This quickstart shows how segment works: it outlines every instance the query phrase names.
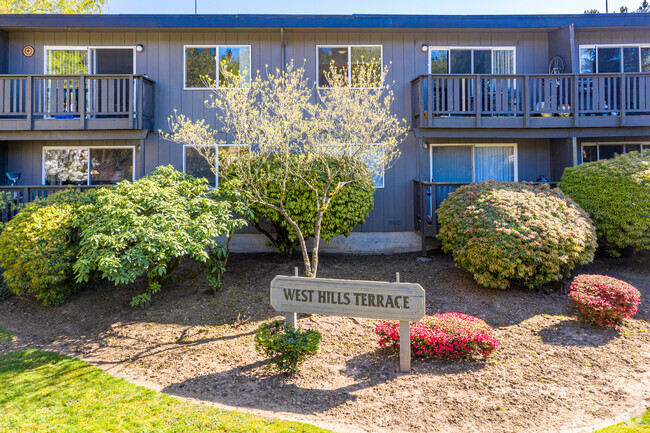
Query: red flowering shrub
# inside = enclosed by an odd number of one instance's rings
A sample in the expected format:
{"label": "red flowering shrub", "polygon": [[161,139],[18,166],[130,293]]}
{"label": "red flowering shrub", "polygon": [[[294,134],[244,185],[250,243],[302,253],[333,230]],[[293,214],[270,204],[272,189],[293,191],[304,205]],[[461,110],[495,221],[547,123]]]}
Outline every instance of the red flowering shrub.
{"label": "red flowering shrub", "polygon": [[597,245],[595,229],[587,213],[558,189],[551,190],[547,187],[515,182],[484,181],[463,186],[452,193],[442,202],[438,212],[441,229],[438,237],[441,241],[443,252],[452,253],[456,266],[468,270],[479,284],[486,287],[504,289],[508,288],[511,280],[518,280],[530,288],[561,279],[569,274],[576,265],[586,264],[592,262]]}
{"label": "red flowering shrub", "polygon": [[608,276],[583,274],[575,277],[571,283],[569,296],[577,305],[584,320],[590,323],[605,326],[613,326],[636,314],[640,300],[641,294],[635,287],[623,281]]}
{"label": "red flowering shrub", "polygon": [[[496,338],[493,329],[481,319],[461,313],[444,313],[424,317],[421,321],[411,323],[410,328],[412,350],[415,355],[451,358],[465,357],[478,354],[488,357],[500,344]],[[375,327],[375,332],[380,336],[379,345],[383,348],[391,348],[395,350],[399,350],[400,335],[399,330],[399,321],[384,321]]]}

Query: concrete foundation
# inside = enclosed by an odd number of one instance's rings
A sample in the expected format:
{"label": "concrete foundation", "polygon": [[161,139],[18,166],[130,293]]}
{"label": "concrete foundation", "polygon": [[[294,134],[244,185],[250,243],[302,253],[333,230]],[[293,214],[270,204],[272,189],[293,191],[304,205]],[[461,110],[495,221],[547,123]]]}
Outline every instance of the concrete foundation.
{"label": "concrete foundation", "polygon": [[[353,232],[349,237],[339,236],[333,239],[329,245],[322,241],[320,251],[326,253],[380,254],[415,252],[421,250],[421,240],[418,232]],[[272,252],[273,248],[266,246],[267,238],[261,234],[235,234],[230,245],[233,252],[247,253],[254,252]]]}

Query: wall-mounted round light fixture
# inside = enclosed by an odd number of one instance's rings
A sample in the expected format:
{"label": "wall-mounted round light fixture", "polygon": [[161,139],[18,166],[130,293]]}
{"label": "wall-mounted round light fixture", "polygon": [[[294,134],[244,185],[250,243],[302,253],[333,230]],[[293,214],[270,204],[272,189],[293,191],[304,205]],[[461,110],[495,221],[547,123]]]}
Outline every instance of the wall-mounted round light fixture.
{"label": "wall-mounted round light fixture", "polygon": [[428,51],[429,47],[427,44],[422,44],[421,49],[421,51],[426,53]]}
{"label": "wall-mounted round light fixture", "polygon": [[136,47],[136,51],[139,52],[143,52],[144,50],[144,46],[142,44],[138,44]]}

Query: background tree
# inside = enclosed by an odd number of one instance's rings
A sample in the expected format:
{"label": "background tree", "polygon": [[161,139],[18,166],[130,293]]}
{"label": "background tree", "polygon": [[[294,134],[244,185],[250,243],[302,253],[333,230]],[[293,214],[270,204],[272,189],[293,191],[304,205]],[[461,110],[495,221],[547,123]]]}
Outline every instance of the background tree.
{"label": "background tree", "polygon": [[[244,79],[245,74],[235,75],[225,69],[226,85],[211,89],[213,93],[207,105],[217,110],[217,127],[213,129],[203,121],[194,121],[176,113],[169,119],[170,133],[162,133],[163,137],[182,144],[198,144],[197,150],[206,157],[216,171],[217,167],[213,143],[238,143],[251,145],[238,147],[232,180],[225,179],[224,183],[240,192],[248,203],[254,203],[279,213],[296,234],[303,258],[305,275],[314,278],[318,271],[319,249],[324,217],[334,199],[345,186],[357,181],[354,172],[359,161],[363,161],[372,177],[391,167],[400,154],[398,146],[407,129],[405,120],[401,120],[392,114],[393,92],[386,80],[388,68],[378,68],[375,61],[355,65],[352,80],[332,67],[327,75],[330,88],[317,90],[314,98],[314,87],[305,76],[304,68],[296,68],[291,62],[284,71],[267,72],[264,79],[260,73],[248,84]],[[288,208],[289,182],[301,181],[314,195],[316,202],[311,255],[306,242],[307,236]],[[278,187],[271,191],[267,186],[270,182]]]}
{"label": "background tree", "polygon": [[106,4],[106,0],[0,0],[0,14],[46,14],[50,13],[63,14],[86,14],[101,13]]}
{"label": "background tree", "polygon": [[[634,13],[650,13],[650,4],[647,0],[643,0],[643,1],[640,7],[635,10],[631,11]],[[585,10],[584,14],[598,14],[601,12],[597,9],[593,9],[589,10]],[[621,14],[622,13],[628,13],[629,11],[628,7],[626,6],[621,6],[619,9]]]}

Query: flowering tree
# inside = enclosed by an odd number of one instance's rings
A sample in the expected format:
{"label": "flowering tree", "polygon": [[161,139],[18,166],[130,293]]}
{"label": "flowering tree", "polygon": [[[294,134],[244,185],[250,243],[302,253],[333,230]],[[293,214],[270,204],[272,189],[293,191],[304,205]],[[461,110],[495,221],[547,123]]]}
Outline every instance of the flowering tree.
{"label": "flowering tree", "polygon": [[[398,146],[406,129],[406,121],[391,114],[393,92],[386,80],[388,69],[379,67],[376,62],[354,65],[350,78],[347,68],[331,68],[326,74],[329,86],[315,90],[306,77],[304,67],[294,67],[293,62],[284,71],[266,72],[266,78],[258,71],[256,78],[247,83],[246,74],[235,74],[225,69],[224,83],[219,86],[205,80],[212,90],[211,99],[205,103],[216,110],[215,128],[202,120],[194,121],[176,112],[169,120],[170,132],[161,136],[178,143],[195,145],[198,152],[208,160],[215,171],[227,164],[230,176],[220,179],[220,189],[232,188],[244,196],[248,204],[255,204],[277,211],[296,232],[302,255],[306,277],[315,277],[318,269],[318,257],[323,219],[333,199],[344,187],[360,180],[354,174],[360,160],[366,163],[370,177],[379,175],[392,166],[400,154]],[[311,255],[303,232],[287,208],[288,182],[296,180],[303,183],[314,195],[316,203]],[[238,147],[234,157],[221,158],[213,145],[226,143],[247,144]],[[269,180],[278,187],[268,191]]]}

